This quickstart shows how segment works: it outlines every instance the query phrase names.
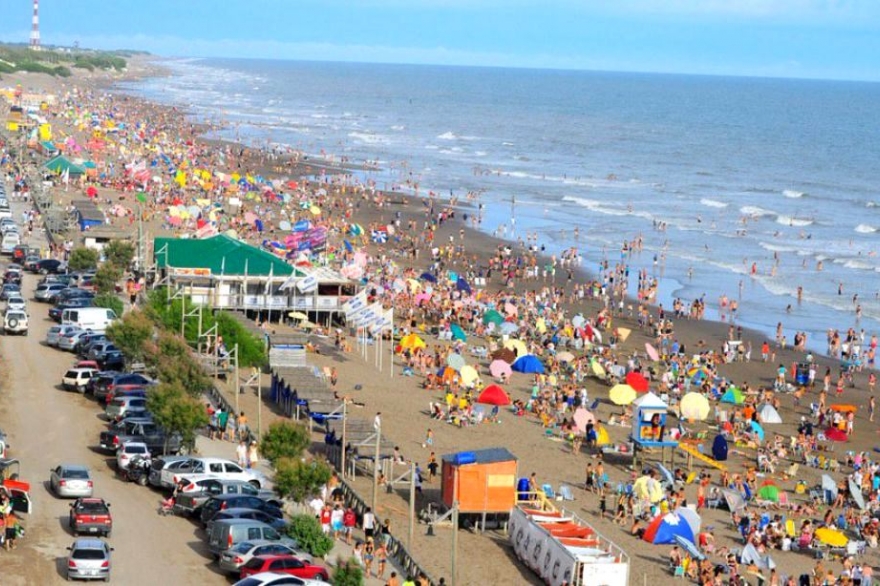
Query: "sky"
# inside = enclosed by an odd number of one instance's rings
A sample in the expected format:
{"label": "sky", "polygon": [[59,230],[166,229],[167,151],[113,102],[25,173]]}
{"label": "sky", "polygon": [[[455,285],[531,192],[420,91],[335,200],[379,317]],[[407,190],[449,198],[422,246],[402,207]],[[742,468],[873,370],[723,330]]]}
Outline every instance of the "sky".
{"label": "sky", "polygon": [[[169,57],[225,57],[633,71],[880,81],[880,0],[236,0],[40,0],[40,26],[42,43],[103,49],[138,49]],[[0,42],[28,42],[32,9],[32,0],[0,0]]]}

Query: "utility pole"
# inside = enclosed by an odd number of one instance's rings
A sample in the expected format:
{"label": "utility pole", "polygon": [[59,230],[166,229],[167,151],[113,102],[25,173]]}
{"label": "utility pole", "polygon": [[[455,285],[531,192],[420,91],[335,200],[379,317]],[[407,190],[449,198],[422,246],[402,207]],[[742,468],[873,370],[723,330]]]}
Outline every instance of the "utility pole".
{"label": "utility pole", "polygon": [[344,479],[346,475],[346,459],[347,437],[347,400],[343,399],[342,424],[341,443],[342,441],[340,457],[340,469],[342,478]]}
{"label": "utility pole", "polygon": [[414,545],[415,517],[416,479],[416,465],[413,460],[411,463],[411,476],[409,500],[409,521],[407,546],[411,552]]}
{"label": "utility pole", "polygon": [[377,503],[378,491],[378,483],[380,459],[381,427],[381,421],[377,419],[377,425],[374,426],[376,439],[375,441],[373,487],[372,494],[372,509],[375,515],[378,511]]}

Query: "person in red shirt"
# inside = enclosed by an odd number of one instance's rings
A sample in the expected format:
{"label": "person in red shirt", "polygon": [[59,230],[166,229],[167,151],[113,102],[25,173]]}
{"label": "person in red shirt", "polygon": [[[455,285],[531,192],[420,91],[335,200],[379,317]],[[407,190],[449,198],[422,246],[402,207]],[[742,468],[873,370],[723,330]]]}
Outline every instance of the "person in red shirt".
{"label": "person in red shirt", "polygon": [[323,531],[325,535],[329,535],[331,528],[331,520],[332,512],[329,505],[325,505],[322,509],[320,515],[320,520]]}
{"label": "person in red shirt", "polygon": [[355,511],[349,506],[345,511],[343,517],[344,534],[346,543],[351,546],[353,530],[357,523],[357,517]]}

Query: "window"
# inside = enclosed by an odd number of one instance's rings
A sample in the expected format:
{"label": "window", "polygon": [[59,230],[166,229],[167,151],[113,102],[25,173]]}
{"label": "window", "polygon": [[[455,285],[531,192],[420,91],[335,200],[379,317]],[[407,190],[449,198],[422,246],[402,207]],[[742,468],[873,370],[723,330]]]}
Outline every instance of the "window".
{"label": "window", "polygon": [[226,466],[226,472],[231,473],[242,473],[242,469],[236,465],[234,464],[228,463],[224,465]]}
{"label": "window", "polygon": [[248,529],[248,539],[258,539],[262,538],[261,531],[259,527],[251,527],[249,528]]}
{"label": "window", "polygon": [[280,570],[286,568],[285,560],[281,559],[276,559],[271,562],[269,567],[269,571]]}
{"label": "window", "polygon": [[209,465],[209,469],[211,473],[221,473],[223,472],[223,468],[222,464],[218,463],[212,463],[210,464]]}

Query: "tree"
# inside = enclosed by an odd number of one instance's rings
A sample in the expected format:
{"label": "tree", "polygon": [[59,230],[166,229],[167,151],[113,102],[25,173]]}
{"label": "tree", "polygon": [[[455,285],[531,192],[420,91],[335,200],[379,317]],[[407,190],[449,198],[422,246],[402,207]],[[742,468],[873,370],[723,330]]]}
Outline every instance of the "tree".
{"label": "tree", "polygon": [[194,358],[185,341],[180,337],[170,332],[164,331],[159,334],[155,341],[151,340],[144,344],[144,359],[146,364],[154,370],[158,379],[164,382],[181,387],[187,394],[195,398],[200,396],[210,385],[210,381]]}
{"label": "tree", "polygon": [[315,557],[323,557],[331,551],[334,545],[333,539],[327,535],[323,533],[320,523],[314,516],[306,514],[293,515],[287,530],[288,535],[297,541],[298,546],[306,551],[311,555]]}
{"label": "tree", "polygon": [[84,247],[77,247],[72,250],[68,262],[68,266],[71,271],[82,271],[94,269],[98,266],[99,256],[98,251]]}
{"label": "tree", "polygon": [[147,399],[147,407],[156,423],[166,431],[166,441],[169,434],[179,434],[185,445],[193,446],[195,442],[195,434],[198,429],[206,426],[209,420],[202,402],[188,395],[183,388],[175,384],[163,383],[148,392]]}
{"label": "tree", "polygon": [[93,302],[95,307],[101,307],[111,309],[115,312],[117,316],[121,316],[123,314],[124,308],[122,301],[116,295],[110,294],[105,294],[103,295],[99,295],[95,297]]}
{"label": "tree", "polygon": [[350,559],[346,561],[339,557],[330,582],[335,586],[363,586],[364,582],[364,578],[363,569],[355,559]]}
{"label": "tree", "polygon": [[130,267],[135,254],[135,246],[130,242],[122,240],[113,240],[106,244],[103,251],[106,262],[115,266],[124,271]]}
{"label": "tree", "polygon": [[93,280],[98,294],[115,294],[116,285],[122,276],[122,270],[115,265],[105,262],[97,270]]}
{"label": "tree", "polygon": [[274,481],[275,491],[282,498],[288,497],[297,502],[304,502],[308,497],[318,493],[322,487],[329,481],[333,473],[332,469],[326,461],[317,459],[306,461],[299,459],[281,458],[275,465],[276,471]]}
{"label": "tree", "polygon": [[141,310],[133,310],[107,328],[106,333],[109,339],[129,358],[136,361],[143,360],[145,352],[145,344],[152,339],[154,328],[153,324]]}
{"label": "tree", "polygon": [[263,457],[276,465],[281,458],[298,459],[311,444],[311,434],[305,425],[290,421],[278,421],[271,423],[260,442],[259,450]]}
{"label": "tree", "polygon": [[217,325],[218,333],[222,336],[228,350],[238,345],[238,358],[240,366],[251,367],[262,367],[267,364],[267,358],[264,341],[249,331],[226,311],[219,311],[214,318]]}

